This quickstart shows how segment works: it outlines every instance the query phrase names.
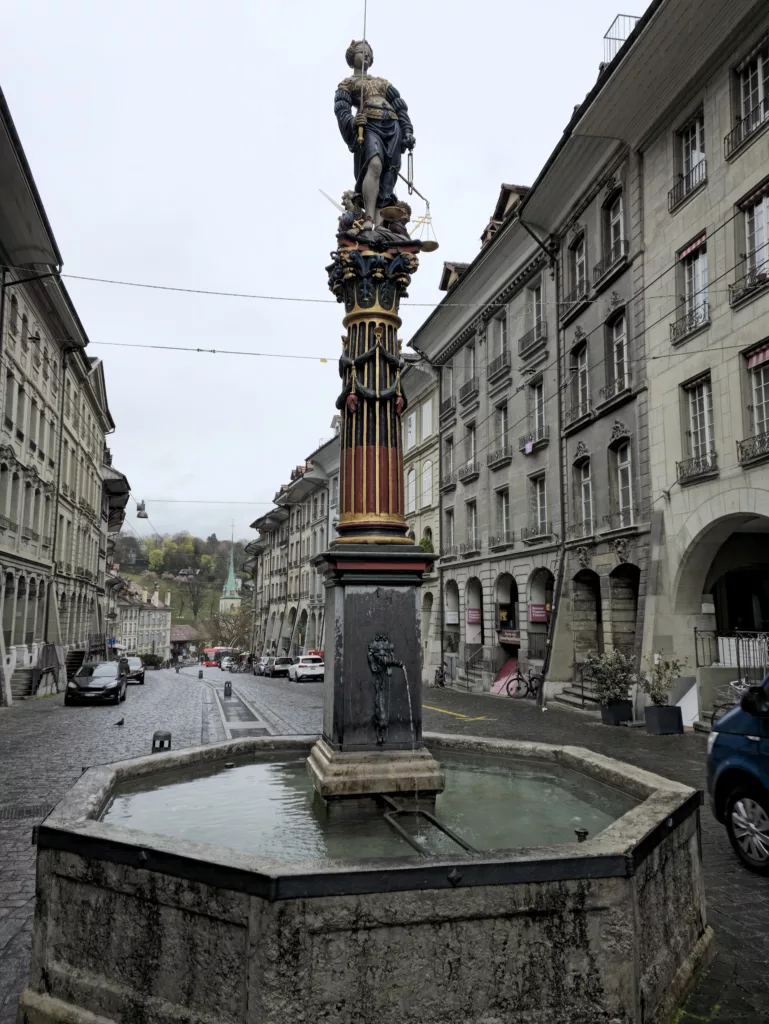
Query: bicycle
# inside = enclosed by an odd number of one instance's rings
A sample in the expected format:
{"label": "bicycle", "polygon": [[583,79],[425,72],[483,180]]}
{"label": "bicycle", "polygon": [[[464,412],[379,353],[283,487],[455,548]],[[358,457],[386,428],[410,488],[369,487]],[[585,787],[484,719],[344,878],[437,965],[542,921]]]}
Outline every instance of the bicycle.
{"label": "bicycle", "polygon": [[742,697],[748,690],[751,684],[749,678],[745,677],[716,687],[715,698],[710,716],[711,729],[716,720],[735,707],[739,705]]}
{"label": "bicycle", "polygon": [[526,674],[522,673],[519,666],[516,670],[515,675],[511,676],[507,683],[506,688],[507,695],[513,698],[520,698],[524,699],[528,698],[536,700],[538,698],[544,682],[542,675],[531,670]]}

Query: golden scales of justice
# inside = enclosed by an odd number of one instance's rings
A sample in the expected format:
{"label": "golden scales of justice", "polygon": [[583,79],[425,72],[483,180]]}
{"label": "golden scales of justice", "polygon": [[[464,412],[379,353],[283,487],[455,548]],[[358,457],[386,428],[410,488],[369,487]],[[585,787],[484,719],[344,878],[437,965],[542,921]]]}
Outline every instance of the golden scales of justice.
{"label": "golden scales of justice", "polygon": [[[409,151],[407,159],[407,176],[397,175],[407,184],[409,195],[416,194],[425,204],[425,212],[412,220],[412,237],[421,242],[421,248],[423,252],[432,252],[440,248],[435,234],[429,201],[413,186],[413,153]],[[395,222],[405,219],[406,215],[399,207],[391,206],[382,208],[381,215],[383,220]]]}

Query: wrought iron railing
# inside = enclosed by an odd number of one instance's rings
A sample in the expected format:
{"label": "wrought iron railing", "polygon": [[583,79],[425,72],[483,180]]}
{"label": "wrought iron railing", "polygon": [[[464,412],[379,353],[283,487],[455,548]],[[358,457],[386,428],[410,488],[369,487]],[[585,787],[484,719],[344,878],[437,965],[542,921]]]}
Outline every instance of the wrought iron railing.
{"label": "wrought iron railing", "polygon": [[681,483],[696,479],[700,477],[712,475],[718,471],[717,458],[717,454],[714,450],[704,455],[688,459],[677,463],[677,481]]}
{"label": "wrought iron railing", "polygon": [[26,526],[22,528],[22,538],[26,540],[33,540],[38,541],[40,538],[40,534],[30,527]]}
{"label": "wrought iron railing", "polygon": [[489,380],[497,376],[510,369],[511,363],[510,352],[503,352],[489,364],[487,373]]}
{"label": "wrought iron railing", "polygon": [[603,522],[608,529],[620,529],[634,526],[639,519],[639,509],[632,507],[624,508],[603,516]]}
{"label": "wrought iron railing", "polygon": [[590,414],[592,410],[592,400],[588,398],[572,404],[565,414],[564,419],[567,426]]}
{"label": "wrought iron railing", "polygon": [[676,343],[692,332],[710,322],[709,302],[701,301],[695,306],[689,309],[685,314],[670,325],[670,343]]}
{"label": "wrought iron railing", "polygon": [[570,292],[564,296],[560,305],[560,317],[564,318],[581,302],[586,299],[588,287],[587,284],[587,277],[581,282]]}
{"label": "wrought iron railing", "polygon": [[489,538],[489,547],[492,548],[505,546],[514,544],[514,531],[509,530],[505,530]]}
{"label": "wrought iron railing", "polygon": [[736,669],[736,676],[739,682],[757,685],[761,683],[769,668],[769,631],[724,631],[700,629],[694,629],[696,668],[720,667]]}
{"label": "wrought iron railing", "polygon": [[48,535],[44,535],[42,538],[42,543],[43,547],[51,547],[52,543],[52,537]]}
{"label": "wrought iron railing", "polygon": [[595,284],[616,265],[627,256],[629,249],[629,242],[623,239],[619,239],[611,245],[605,257],[596,264],[593,270],[593,278]]}
{"label": "wrought iron railing", "polygon": [[479,475],[479,464],[476,458],[468,462],[458,470],[458,476],[459,480],[465,482],[475,478]]}
{"label": "wrought iron railing", "polygon": [[727,159],[745,142],[763,126],[769,119],[769,98],[765,98],[747,113],[725,137],[724,142],[725,155]]}
{"label": "wrought iron railing", "polygon": [[441,418],[448,415],[455,410],[456,404],[456,397],[452,395],[441,401],[439,411]]}
{"label": "wrought iron railing", "polygon": [[592,517],[570,525],[567,530],[568,534],[575,537],[585,537],[592,536],[596,531],[596,520]]}
{"label": "wrought iron railing", "polygon": [[523,356],[534,350],[536,346],[547,340],[547,323],[544,321],[539,321],[519,339],[518,346],[519,355]]}
{"label": "wrought iron railing", "polygon": [[527,635],[528,643],[528,655],[529,659],[544,660],[547,648],[547,632],[538,632],[528,631]]}
{"label": "wrought iron railing", "polygon": [[513,448],[508,445],[502,445],[498,448],[487,453],[487,465],[492,468],[499,465],[509,462],[513,456]]}
{"label": "wrought iron railing", "polygon": [[530,540],[552,535],[552,526],[550,522],[546,521],[539,521],[530,524],[529,526],[521,529],[521,540]]}
{"label": "wrought iron railing", "polygon": [[459,552],[459,545],[453,544],[454,545],[449,545],[441,549],[441,557],[446,558],[453,558],[458,556]]}
{"label": "wrought iron railing", "polygon": [[682,175],[680,179],[668,194],[668,206],[669,212],[676,208],[686,197],[707,180],[707,162],[703,158],[699,163],[695,164],[686,175]]}
{"label": "wrought iron railing", "polygon": [[6,530],[12,527],[11,520],[7,517],[3,515],[0,515],[0,530]]}
{"label": "wrought iron railing", "polygon": [[769,430],[737,442],[738,461],[741,463],[747,462],[764,457],[769,455]]}
{"label": "wrought iron railing", "polygon": [[467,542],[459,545],[459,555],[467,555],[479,553],[482,549],[482,543],[479,535],[474,537],[471,536]]}
{"label": "wrought iron railing", "polygon": [[464,403],[470,400],[476,395],[478,394],[479,387],[478,378],[473,376],[459,388],[459,397],[460,403]]}
{"label": "wrought iron railing", "polygon": [[441,477],[440,486],[442,490],[447,490],[456,487],[457,481],[457,471],[453,471],[449,473],[446,473]]}
{"label": "wrought iron railing", "polygon": [[732,306],[756,292],[769,286],[769,260],[756,267],[736,280],[728,286],[729,294],[729,302]]}
{"label": "wrought iron railing", "polygon": [[528,445],[536,446],[545,442],[549,439],[549,426],[543,424],[533,428],[528,434],[519,437],[518,446],[521,451],[525,450]]}
{"label": "wrought iron railing", "polygon": [[631,386],[631,375],[629,372],[618,377],[600,389],[600,395],[603,401],[606,402],[629,390]]}

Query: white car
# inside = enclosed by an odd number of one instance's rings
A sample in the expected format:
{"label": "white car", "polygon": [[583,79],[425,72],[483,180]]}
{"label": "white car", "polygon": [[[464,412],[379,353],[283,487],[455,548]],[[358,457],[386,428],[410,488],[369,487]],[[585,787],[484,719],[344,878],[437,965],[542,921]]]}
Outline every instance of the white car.
{"label": "white car", "polygon": [[302,656],[294,659],[293,663],[289,666],[288,675],[290,681],[298,682],[308,680],[319,680],[324,678],[324,661],[318,656]]}
{"label": "white car", "polygon": [[234,665],[233,659],[227,655],[226,657],[222,658],[220,664],[220,669],[223,671],[232,669]]}

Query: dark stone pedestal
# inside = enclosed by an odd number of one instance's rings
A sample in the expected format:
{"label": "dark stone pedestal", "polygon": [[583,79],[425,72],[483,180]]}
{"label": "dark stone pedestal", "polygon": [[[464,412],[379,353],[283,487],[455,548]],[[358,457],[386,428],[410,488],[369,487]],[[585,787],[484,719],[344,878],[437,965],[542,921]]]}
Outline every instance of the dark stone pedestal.
{"label": "dark stone pedestal", "polygon": [[421,577],[434,557],[411,544],[353,545],[339,544],[316,560],[325,576],[326,610],[325,692],[323,738],[315,747],[307,764],[318,792],[322,797],[441,792],[445,784],[437,763],[422,745],[420,602]]}

